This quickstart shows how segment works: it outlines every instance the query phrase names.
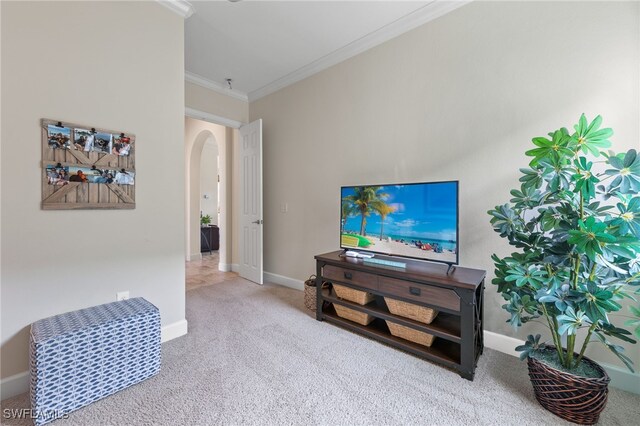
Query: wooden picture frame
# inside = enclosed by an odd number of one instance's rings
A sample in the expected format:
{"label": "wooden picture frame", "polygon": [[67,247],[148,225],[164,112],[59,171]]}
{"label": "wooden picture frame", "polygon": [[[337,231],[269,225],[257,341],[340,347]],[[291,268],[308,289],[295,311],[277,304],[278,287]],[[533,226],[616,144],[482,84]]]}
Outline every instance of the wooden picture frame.
{"label": "wooden picture frame", "polygon": [[[42,195],[41,208],[45,210],[89,209],[135,209],[135,135],[123,132],[46,119],[42,119]],[[69,171],[78,176],[71,177]]]}

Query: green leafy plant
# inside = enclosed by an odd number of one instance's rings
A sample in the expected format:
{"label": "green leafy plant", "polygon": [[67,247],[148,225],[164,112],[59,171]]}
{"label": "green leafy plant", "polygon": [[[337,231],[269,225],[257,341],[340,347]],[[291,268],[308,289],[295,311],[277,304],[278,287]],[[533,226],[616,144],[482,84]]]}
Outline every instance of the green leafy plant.
{"label": "green leafy plant", "polygon": [[203,215],[205,216],[201,216],[200,222],[201,220],[201,225],[208,225],[211,223],[212,219],[213,218],[209,215]]}
{"label": "green leafy plant", "polygon": [[[573,370],[580,364],[589,343],[598,342],[604,344],[633,372],[632,360],[624,354],[624,348],[612,342],[610,338],[636,343],[632,336],[640,337],[640,309],[631,306],[631,319],[624,322],[633,332],[613,325],[610,313],[622,310],[620,302],[624,297],[636,301],[634,295],[640,294],[640,164],[640,156],[634,149],[619,154],[601,151],[611,146],[609,139],[614,133],[610,128],[601,128],[602,120],[599,116],[589,123],[583,113],[571,134],[565,127],[550,133],[548,137],[537,137],[532,140],[535,147],[525,152],[532,158],[528,168],[521,169],[520,188],[511,191],[511,201],[488,211],[494,230],[519,250],[503,258],[494,254],[495,276],[492,282],[507,302],[503,307],[511,316],[507,321],[515,327],[539,318],[544,320],[549,328],[559,361],[565,369]],[[528,336],[527,343],[515,349],[523,351],[523,360],[543,347],[538,336]],[[581,329],[587,330],[581,344],[577,341]]]}
{"label": "green leafy plant", "polygon": [[524,345],[520,345],[515,348],[516,350],[521,352],[520,359],[523,360],[532,355],[543,348],[543,343],[540,342],[541,335],[538,334],[534,337],[533,335],[529,335]]}

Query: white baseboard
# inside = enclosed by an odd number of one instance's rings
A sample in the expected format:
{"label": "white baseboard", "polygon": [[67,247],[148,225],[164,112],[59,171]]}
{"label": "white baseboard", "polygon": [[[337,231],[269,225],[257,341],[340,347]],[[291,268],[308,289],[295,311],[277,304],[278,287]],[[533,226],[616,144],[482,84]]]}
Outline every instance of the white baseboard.
{"label": "white baseboard", "polygon": [[219,270],[225,272],[238,272],[239,270],[239,265],[237,264],[231,264],[223,263],[219,263]]}
{"label": "white baseboard", "polygon": [[202,260],[202,254],[200,253],[195,253],[197,254],[192,254],[190,255],[188,260],[191,261]]}
{"label": "white baseboard", "polygon": [[[598,362],[605,370],[611,379],[610,386],[636,394],[640,394],[640,374],[633,373],[626,369],[600,362]],[[519,352],[515,351],[515,347],[524,343],[523,340],[484,330],[484,341],[485,347],[496,350],[503,353],[514,356],[519,356]]]}
{"label": "white baseboard", "polygon": [[510,355],[518,357],[520,352],[515,351],[515,347],[519,345],[523,344],[523,341],[515,338],[496,333],[490,331],[484,330],[484,345],[489,348]]}
{"label": "white baseboard", "polygon": [[628,369],[599,362],[599,363],[605,370],[611,379],[610,384],[614,387],[632,393],[640,395],[640,373],[631,373]]}
{"label": "white baseboard", "polygon": [[163,343],[187,334],[188,330],[188,323],[186,319],[181,320],[165,326],[161,330],[161,342]]}
{"label": "white baseboard", "polygon": [[[0,400],[2,400],[16,396],[29,391],[30,377],[29,372],[27,371],[5,378],[0,380]],[[188,324],[186,320],[182,320],[162,327],[161,332],[161,342],[163,343],[181,336],[187,334]]]}
{"label": "white baseboard", "polygon": [[0,380],[0,400],[2,400],[16,396],[26,392],[29,390],[30,380],[30,376],[28,371],[26,371]]}
{"label": "white baseboard", "polygon": [[304,282],[299,280],[294,279],[284,276],[264,271],[266,272],[263,273],[264,281],[299,290],[304,291]]}

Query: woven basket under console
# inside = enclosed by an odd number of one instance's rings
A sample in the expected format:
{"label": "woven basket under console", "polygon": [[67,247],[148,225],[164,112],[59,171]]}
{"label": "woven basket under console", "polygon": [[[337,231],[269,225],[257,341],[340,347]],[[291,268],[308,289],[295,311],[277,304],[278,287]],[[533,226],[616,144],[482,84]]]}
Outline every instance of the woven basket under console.
{"label": "woven basket under console", "polygon": [[333,284],[333,288],[338,298],[353,302],[361,305],[365,305],[369,303],[375,299],[375,296],[373,294],[362,291],[357,290],[347,287],[335,284]]}
{"label": "woven basket under console", "polygon": [[424,332],[400,325],[390,321],[385,321],[392,335],[424,346],[430,347],[436,337]]}
{"label": "woven basket under console", "polygon": [[434,320],[438,313],[438,311],[433,309],[397,300],[388,297],[384,297],[385,302],[389,310],[392,314],[411,319],[425,324],[429,324]]}
{"label": "woven basket under console", "polygon": [[[316,311],[317,298],[316,279],[316,275],[311,275],[308,280],[304,281],[304,303],[306,308],[314,312]],[[323,282],[322,287],[324,289],[329,287],[329,282]]]}
{"label": "woven basket under console", "polygon": [[334,303],[334,307],[338,316],[353,322],[363,325],[367,325],[373,321],[374,317],[366,313],[361,312],[342,306],[338,304]]}

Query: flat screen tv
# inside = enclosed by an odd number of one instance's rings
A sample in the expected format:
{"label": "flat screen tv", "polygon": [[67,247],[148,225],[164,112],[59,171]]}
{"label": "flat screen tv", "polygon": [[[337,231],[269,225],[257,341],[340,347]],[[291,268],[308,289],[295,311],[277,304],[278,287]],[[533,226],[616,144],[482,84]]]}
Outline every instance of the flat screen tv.
{"label": "flat screen tv", "polygon": [[416,183],[363,186],[346,186],[341,188],[340,245],[343,249],[360,251],[440,262],[451,264],[458,264],[459,254],[458,215],[458,181]]}

